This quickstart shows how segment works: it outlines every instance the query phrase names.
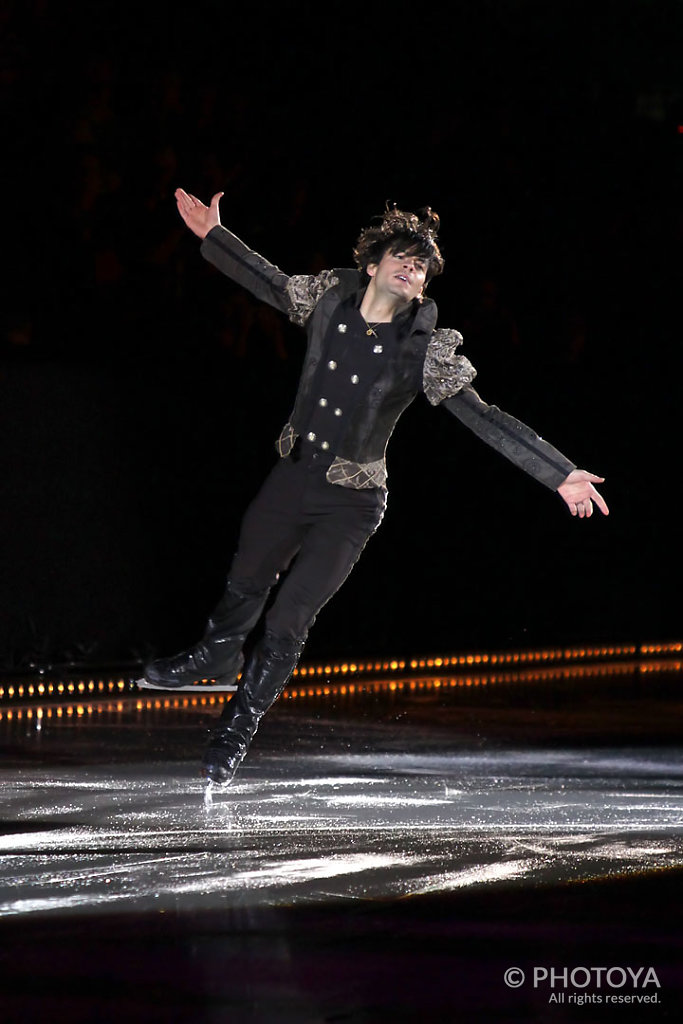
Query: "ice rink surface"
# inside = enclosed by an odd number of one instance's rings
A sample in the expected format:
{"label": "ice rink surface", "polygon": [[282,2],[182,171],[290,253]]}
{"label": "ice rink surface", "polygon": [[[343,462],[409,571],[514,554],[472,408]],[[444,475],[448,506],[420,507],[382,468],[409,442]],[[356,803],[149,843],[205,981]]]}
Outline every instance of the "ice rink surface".
{"label": "ice rink surface", "polygon": [[[679,1020],[683,990],[680,902],[683,873],[683,677],[670,665],[657,669],[494,686],[450,685],[443,679],[401,690],[368,687],[351,697],[336,692],[280,703],[264,721],[247,761],[231,787],[206,789],[197,767],[207,730],[224,700],[160,699],[143,693],[37,711],[17,704],[0,719],[3,744],[0,916],[5,1020],[248,1022],[430,1020],[457,1021]],[[522,985],[505,984],[508,968],[525,972]]]}

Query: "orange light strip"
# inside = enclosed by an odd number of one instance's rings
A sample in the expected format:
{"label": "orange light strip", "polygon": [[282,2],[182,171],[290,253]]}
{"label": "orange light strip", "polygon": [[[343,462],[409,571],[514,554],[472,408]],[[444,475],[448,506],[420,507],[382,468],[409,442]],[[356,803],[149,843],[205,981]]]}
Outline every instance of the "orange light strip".
{"label": "orange light strip", "polygon": [[0,700],[11,700],[40,697],[65,698],[76,695],[91,696],[117,693],[136,692],[134,681],[120,678],[116,680],[90,680],[51,682],[46,681],[36,682],[0,684]]}
{"label": "orange light strip", "polygon": [[294,671],[294,677],[307,678],[319,676],[353,675],[428,670],[445,668],[456,669],[478,666],[520,665],[553,662],[569,662],[598,659],[633,657],[637,655],[668,654],[679,654],[683,652],[683,642],[674,642],[646,645],[616,645],[593,647],[568,647],[512,652],[441,655],[431,657],[404,659],[346,661],[339,663],[328,662],[315,665],[303,665]]}
{"label": "orange light strip", "polygon": [[[611,663],[600,663],[566,666],[533,667],[519,670],[485,672],[473,675],[448,676],[394,679],[360,680],[356,682],[338,681],[333,683],[290,686],[283,692],[283,700],[322,698],[331,696],[352,698],[372,694],[407,694],[427,692],[445,692],[458,689],[481,688],[504,685],[545,683],[560,680],[584,680],[610,677],[637,676],[668,674],[683,674],[683,660],[666,660],[652,659],[645,662],[637,660]],[[116,712],[154,713],[193,708],[209,708],[226,703],[232,694],[204,694],[147,698],[103,700],[90,703],[41,705],[0,710],[0,722],[22,721],[83,718]]]}
{"label": "orange light strip", "polygon": [[[625,658],[676,655],[683,653],[683,641],[661,643],[576,647],[563,647],[526,651],[438,655],[429,657],[378,659],[370,659],[303,665],[294,670],[293,677],[300,683],[325,678],[326,683],[338,682],[337,678],[382,676],[448,670],[452,672],[480,668],[570,663]],[[113,680],[88,680],[51,682],[46,680],[0,684],[0,702],[4,703],[44,698],[63,699],[79,696],[92,698],[98,696],[135,694],[139,692],[135,680],[130,677]],[[196,687],[198,695],[209,690],[211,683],[205,680]]]}
{"label": "orange light strip", "polygon": [[462,675],[455,677],[442,676],[437,678],[364,680],[353,683],[333,683],[325,685],[302,684],[298,687],[290,685],[284,692],[283,698],[294,699],[301,697],[323,697],[331,694],[352,696],[363,693],[443,690],[466,687],[479,687],[504,684],[547,682],[562,679],[571,680],[613,676],[636,675],[667,673],[683,673],[683,661],[658,661],[649,662],[631,661],[612,664],[600,663],[567,667],[535,668],[520,671],[488,672],[475,675]]}

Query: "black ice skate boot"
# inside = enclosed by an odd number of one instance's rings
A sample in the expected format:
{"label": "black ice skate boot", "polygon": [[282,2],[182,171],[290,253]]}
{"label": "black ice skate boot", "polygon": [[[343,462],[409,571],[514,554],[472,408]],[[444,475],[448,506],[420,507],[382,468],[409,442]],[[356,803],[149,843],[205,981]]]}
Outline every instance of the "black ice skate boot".
{"label": "black ice skate boot", "polygon": [[218,783],[230,782],[244,758],[261,719],[282,692],[298,661],[304,646],[304,640],[283,640],[266,633],[262,641],[254,651],[244,672],[236,693],[222,713],[218,726],[214,730],[203,758],[203,773],[207,780]]}
{"label": "black ice skate boot", "polygon": [[227,686],[235,683],[243,664],[242,648],[247,637],[258,621],[265,605],[270,589],[249,593],[239,591],[229,580],[224,595],[209,619],[204,635],[198,643],[187,651],[171,657],[154,660],[144,667],[144,681],[147,686],[163,689],[176,689],[189,686],[202,679],[214,679],[218,685]]}

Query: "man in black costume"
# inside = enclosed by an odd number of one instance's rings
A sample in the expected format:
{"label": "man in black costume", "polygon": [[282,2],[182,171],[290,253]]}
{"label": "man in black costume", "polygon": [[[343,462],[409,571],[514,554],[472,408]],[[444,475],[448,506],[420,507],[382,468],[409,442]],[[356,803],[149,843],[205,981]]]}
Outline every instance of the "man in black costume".
{"label": "man in black costume", "polygon": [[[202,241],[202,255],[234,280],[308,330],[308,346],[294,407],[276,443],[280,458],[245,514],[225,593],[209,619],[203,638],[187,652],[151,662],[145,669],[146,686],[172,690],[209,678],[226,687],[241,678],[213,733],[203,759],[204,776],[215,782],[229,782],[244,758],[260,720],[282,692],[297,663],[315,616],[343,583],[382,518],[386,502],[386,446],[400,415],[421,390],[432,405],[442,404],[486,442],[551,489],[557,490],[574,516],[590,517],[594,503],[606,515],[608,506],[593,485],[603,479],[578,468],[524,424],[482,400],[471,386],[475,369],[457,350],[463,339],[456,330],[436,329],[437,306],[423,294],[430,279],[444,269],[437,242],[439,217],[430,210],[414,214],[388,208],[380,224],[362,231],[353,254],[358,268],[289,277],[245,245],[220,224],[219,192],[208,207],[179,188],[175,194],[181,218]],[[285,568],[289,570],[265,616],[265,631],[244,666],[242,652],[245,641],[260,619],[272,588]]]}

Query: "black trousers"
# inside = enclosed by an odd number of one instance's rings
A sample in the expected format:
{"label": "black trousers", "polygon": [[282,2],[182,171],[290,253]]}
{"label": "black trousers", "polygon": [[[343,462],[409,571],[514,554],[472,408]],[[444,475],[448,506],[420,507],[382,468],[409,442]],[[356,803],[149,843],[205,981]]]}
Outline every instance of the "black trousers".
{"label": "black trousers", "polygon": [[332,457],[304,444],[292,457],[279,460],[246,512],[241,525],[239,541],[230,572],[230,578],[235,587],[245,593],[264,590],[274,586],[283,571],[290,569],[266,615],[266,629],[275,636],[290,639],[304,639],[320,610],[344,582],[360,555],[367,541],[381,523],[386,503],[386,492],[381,489],[356,490],[328,483],[324,475]]}

